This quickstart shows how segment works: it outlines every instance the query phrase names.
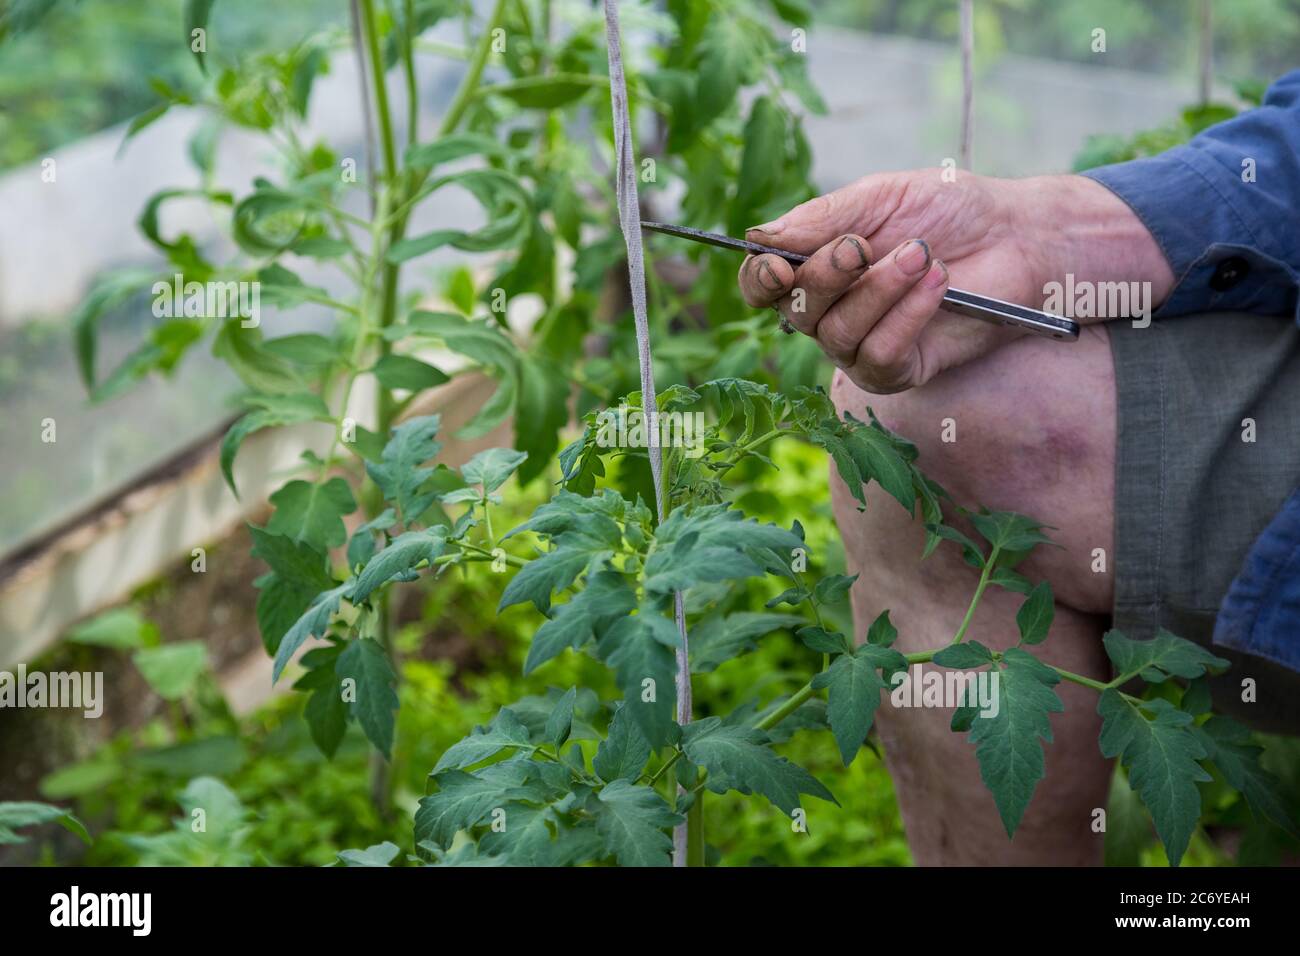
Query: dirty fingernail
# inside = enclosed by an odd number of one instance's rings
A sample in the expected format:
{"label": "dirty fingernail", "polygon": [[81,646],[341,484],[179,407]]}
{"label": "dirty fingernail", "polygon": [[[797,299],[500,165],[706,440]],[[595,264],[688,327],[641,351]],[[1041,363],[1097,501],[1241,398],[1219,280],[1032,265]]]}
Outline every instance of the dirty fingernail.
{"label": "dirty fingernail", "polygon": [[761,266],[759,272],[759,279],[761,284],[766,288],[773,291],[780,289],[782,286],[782,282],[776,274],[769,263],[765,262]]}
{"label": "dirty fingernail", "polygon": [[784,222],[780,219],[771,222],[755,226],[748,227],[747,232],[762,232],[768,235],[776,235],[783,231],[785,227]]}
{"label": "dirty fingernail", "polygon": [[934,289],[942,286],[948,282],[948,271],[945,264],[940,260],[935,260],[932,265],[929,272],[925,277],[922,283],[924,287]]}
{"label": "dirty fingernail", "polygon": [[914,239],[900,249],[895,256],[895,260],[900,269],[906,274],[913,275],[919,273],[929,265],[931,257],[928,245],[924,240]]}
{"label": "dirty fingernail", "polygon": [[861,243],[855,236],[843,236],[832,251],[832,263],[839,270],[845,272],[856,272],[868,266],[869,262],[866,252]]}

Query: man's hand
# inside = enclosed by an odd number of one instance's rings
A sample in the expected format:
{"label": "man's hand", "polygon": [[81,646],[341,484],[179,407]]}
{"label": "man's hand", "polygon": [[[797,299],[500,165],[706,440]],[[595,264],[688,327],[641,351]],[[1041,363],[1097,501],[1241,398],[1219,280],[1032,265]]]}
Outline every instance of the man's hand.
{"label": "man's hand", "polygon": [[774,254],[747,257],[738,274],[742,293],[750,306],[775,306],[800,331],[815,338],[825,353],[864,391],[887,394],[923,384],[944,370],[974,359],[1025,332],[940,310],[948,284],[1009,301],[1040,308],[1046,282],[1073,271],[1077,279],[1152,280],[1155,303],[1167,296],[1173,277],[1157,245],[1129,208],[1103,186],[1077,175],[1005,181],[961,173],[955,181],[944,182],[938,169],[873,175],[800,205],[772,223],[748,230],[749,240],[813,256],[796,270]]}

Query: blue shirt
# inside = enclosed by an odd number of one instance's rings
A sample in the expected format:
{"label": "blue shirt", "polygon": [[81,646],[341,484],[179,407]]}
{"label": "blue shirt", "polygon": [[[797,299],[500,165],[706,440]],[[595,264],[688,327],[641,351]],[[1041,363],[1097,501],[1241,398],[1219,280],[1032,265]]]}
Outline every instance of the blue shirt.
{"label": "blue shirt", "polygon": [[[1233,311],[1292,316],[1300,323],[1300,72],[1288,72],[1271,87],[1260,107],[1203,131],[1188,143],[1157,156],[1091,170],[1085,174],[1110,188],[1132,208],[1159,243],[1175,275],[1175,287],[1155,315],[1169,317],[1198,312]],[[1257,540],[1219,608],[1213,643],[1260,656],[1300,671],[1300,491],[1296,490]]]}

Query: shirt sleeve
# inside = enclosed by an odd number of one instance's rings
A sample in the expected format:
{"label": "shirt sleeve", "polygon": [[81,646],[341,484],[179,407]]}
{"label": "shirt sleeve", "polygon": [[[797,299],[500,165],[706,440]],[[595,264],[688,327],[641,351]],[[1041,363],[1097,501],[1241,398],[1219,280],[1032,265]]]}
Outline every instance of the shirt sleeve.
{"label": "shirt sleeve", "polygon": [[1175,275],[1175,287],[1156,315],[1171,316],[1210,311],[1245,311],[1260,314],[1292,315],[1300,320],[1300,72],[1287,73],[1270,88],[1261,106],[1203,131],[1187,143],[1154,157],[1101,167],[1082,173],[1107,187],[1130,206],[1157,240]]}

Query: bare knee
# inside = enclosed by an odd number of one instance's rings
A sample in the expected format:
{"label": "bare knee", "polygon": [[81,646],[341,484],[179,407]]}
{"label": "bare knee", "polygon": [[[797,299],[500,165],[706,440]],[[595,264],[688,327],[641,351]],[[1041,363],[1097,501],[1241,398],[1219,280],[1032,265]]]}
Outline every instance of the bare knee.
{"label": "bare knee", "polygon": [[[1021,568],[1029,577],[1050,580],[1059,602],[1088,613],[1109,613],[1113,592],[1110,555],[1113,548],[1115,401],[1113,369],[1105,331],[1091,328],[1073,345],[1024,338],[981,360],[943,374],[924,387],[891,395],[872,395],[859,390],[841,373],[836,373],[831,392],[837,408],[863,418],[869,405],[885,426],[917,444],[922,471],[946,488],[958,505],[1016,511],[1047,524],[1057,548],[1038,548]],[[899,551],[920,551],[924,530],[873,486],[865,513],[850,515],[845,487],[833,488],[846,546],[874,559],[910,560]],[[971,531],[953,509],[946,520],[966,531]]]}

